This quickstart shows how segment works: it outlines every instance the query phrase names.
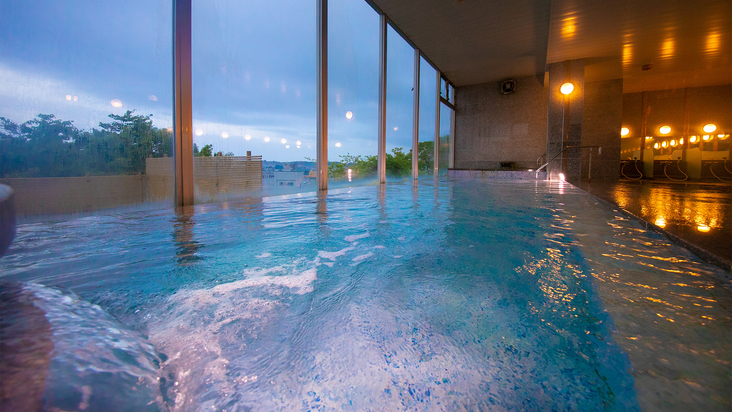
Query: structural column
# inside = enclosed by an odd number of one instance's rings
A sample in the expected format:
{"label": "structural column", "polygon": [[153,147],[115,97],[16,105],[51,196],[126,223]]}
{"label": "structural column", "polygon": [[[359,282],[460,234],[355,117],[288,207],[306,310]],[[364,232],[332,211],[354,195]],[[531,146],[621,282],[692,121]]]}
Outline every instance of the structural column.
{"label": "structural column", "polygon": [[173,25],[174,39],[173,45],[174,71],[173,81],[174,123],[175,189],[175,206],[182,206],[194,205],[193,164],[192,111],[191,36],[191,0],[175,0],[173,4],[174,9],[173,13],[174,19]]}
{"label": "structural column", "polygon": [[418,180],[418,163],[419,159],[418,154],[419,130],[419,110],[420,88],[420,51],[416,47],[414,50],[414,71],[413,94],[413,125],[412,132],[413,130],[412,143],[412,172],[413,180]]}
{"label": "structural column", "polygon": [[439,157],[440,135],[440,123],[441,95],[440,91],[441,87],[441,74],[439,70],[436,70],[436,99],[435,122],[435,137],[434,141],[433,164],[433,172],[435,178],[439,177]]}
{"label": "structural column", "polygon": [[[547,132],[547,147],[546,156],[547,160],[553,159],[548,166],[549,179],[558,180],[560,173],[564,173],[566,180],[574,182],[580,179],[581,149],[573,148],[567,149],[562,153],[567,146],[580,146],[582,141],[582,129],[584,98],[584,59],[549,64],[549,80]],[[559,88],[565,83],[572,83],[574,90],[568,95],[563,95]]]}
{"label": "structural column", "polygon": [[327,37],[328,33],[327,26],[328,12],[327,8],[328,0],[317,0],[317,70],[317,103],[316,161],[316,170],[318,186],[318,190],[327,190],[328,184],[328,152],[327,119],[328,113],[327,108],[328,62],[327,49],[328,41]]}
{"label": "structural column", "polygon": [[378,115],[378,151],[377,172],[380,183],[385,183],[386,173],[386,141],[386,94],[387,58],[387,18],[385,14],[381,12],[380,17],[380,25],[379,74]]}

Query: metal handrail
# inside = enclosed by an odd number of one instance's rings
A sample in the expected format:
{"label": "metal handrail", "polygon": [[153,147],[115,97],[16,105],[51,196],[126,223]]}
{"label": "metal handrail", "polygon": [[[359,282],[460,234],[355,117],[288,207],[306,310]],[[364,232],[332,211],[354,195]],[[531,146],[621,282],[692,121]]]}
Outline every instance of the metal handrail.
{"label": "metal handrail", "polygon": [[542,164],[541,163],[541,159],[546,157],[546,153],[537,158],[536,163],[538,165]]}
{"label": "metal handrail", "polygon": [[[602,154],[601,153],[602,146],[566,146],[557,154],[551,159],[545,163],[540,167],[536,170],[536,174],[535,176],[538,180],[538,173],[543,169],[550,163],[558,157],[565,151],[570,148],[575,148],[582,149],[587,148],[591,149],[594,148],[598,148],[598,154]],[[592,152],[590,152],[590,156],[589,165],[590,168],[588,180],[591,181],[591,160]]]}

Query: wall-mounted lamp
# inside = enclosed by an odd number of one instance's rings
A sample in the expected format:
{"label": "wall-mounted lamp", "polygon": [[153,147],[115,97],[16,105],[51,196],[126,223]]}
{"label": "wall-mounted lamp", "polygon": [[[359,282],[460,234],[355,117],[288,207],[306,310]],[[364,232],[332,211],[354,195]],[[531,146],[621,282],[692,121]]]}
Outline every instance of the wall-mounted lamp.
{"label": "wall-mounted lamp", "polygon": [[679,141],[679,145],[683,145],[684,143],[684,138],[681,138]]}
{"label": "wall-mounted lamp", "polygon": [[678,144],[677,143],[676,140],[671,140],[670,143],[671,146],[674,147]]}
{"label": "wall-mounted lamp", "polygon": [[564,83],[560,88],[561,93],[565,95],[568,95],[573,92],[574,88],[573,84],[571,83]]}
{"label": "wall-mounted lamp", "polygon": [[698,141],[698,137],[696,136],[691,136],[690,139],[690,143],[696,143]]}
{"label": "wall-mounted lamp", "polygon": [[627,136],[629,133],[629,129],[625,127],[624,127],[622,128],[621,129],[621,136]]}
{"label": "wall-mounted lamp", "polygon": [[711,133],[715,131],[716,129],[716,125],[712,124],[705,124],[707,125],[703,126],[703,131],[706,133]]}
{"label": "wall-mounted lamp", "polygon": [[711,136],[709,135],[703,135],[703,140],[706,141],[710,140]]}
{"label": "wall-mounted lamp", "polygon": [[666,148],[668,145],[667,141],[663,141],[661,145],[664,148]]}
{"label": "wall-mounted lamp", "polygon": [[651,140],[654,138],[651,136],[647,136],[646,135],[645,140]]}
{"label": "wall-mounted lamp", "polygon": [[659,143],[655,143],[653,147],[655,148],[653,149],[658,149],[659,147]]}
{"label": "wall-mounted lamp", "polygon": [[728,138],[731,135],[727,134],[722,134],[718,135],[718,137],[720,140],[724,140]]}
{"label": "wall-mounted lamp", "polygon": [[661,128],[660,126],[659,132],[664,135],[666,135],[670,133],[671,132],[671,128],[668,126],[662,126]]}

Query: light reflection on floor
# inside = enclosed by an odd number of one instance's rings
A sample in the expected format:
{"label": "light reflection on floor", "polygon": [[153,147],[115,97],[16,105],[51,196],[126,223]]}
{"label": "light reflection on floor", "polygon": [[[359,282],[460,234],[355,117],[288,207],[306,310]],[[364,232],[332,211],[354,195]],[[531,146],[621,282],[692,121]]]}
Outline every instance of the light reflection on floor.
{"label": "light reflection on floor", "polygon": [[732,261],[732,221],[732,188],[727,184],[701,184],[697,183],[677,184],[666,182],[640,181],[622,181],[614,184],[592,182],[591,186],[584,182],[580,187],[595,195],[620,207],[678,236],[683,239],[708,251],[728,261]]}

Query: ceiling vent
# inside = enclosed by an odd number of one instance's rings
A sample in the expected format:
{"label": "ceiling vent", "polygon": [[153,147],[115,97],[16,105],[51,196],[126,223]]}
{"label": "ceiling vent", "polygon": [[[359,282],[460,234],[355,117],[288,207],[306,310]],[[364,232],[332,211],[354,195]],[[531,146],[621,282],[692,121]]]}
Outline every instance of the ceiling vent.
{"label": "ceiling vent", "polygon": [[500,93],[505,95],[510,94],[514,92],[516,87],[516,80],[514,79],[507,79],[502,82],[500,91],[502,92]]}

